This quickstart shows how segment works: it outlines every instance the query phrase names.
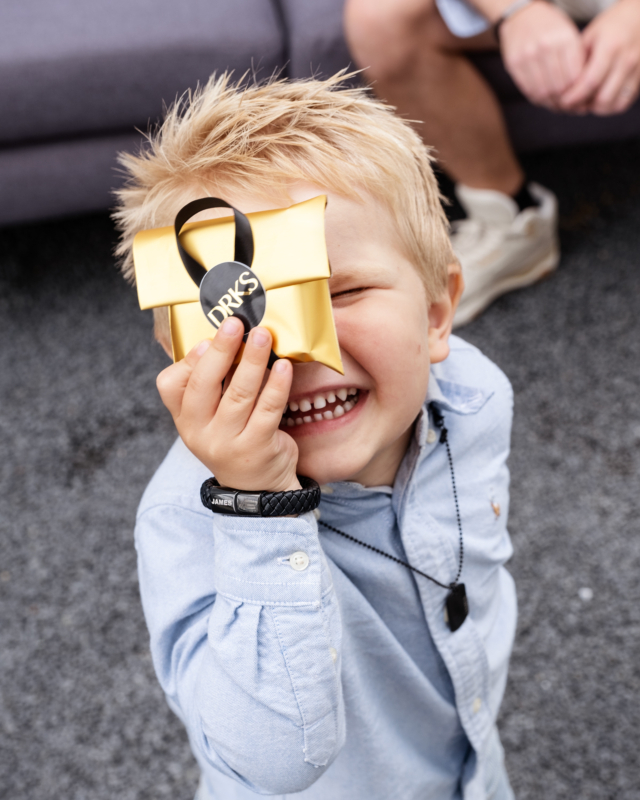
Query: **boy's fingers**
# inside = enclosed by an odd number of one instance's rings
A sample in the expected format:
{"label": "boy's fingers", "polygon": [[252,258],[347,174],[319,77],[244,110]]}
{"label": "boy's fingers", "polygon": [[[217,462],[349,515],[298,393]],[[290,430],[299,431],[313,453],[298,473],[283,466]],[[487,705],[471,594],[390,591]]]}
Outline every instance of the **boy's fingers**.
{"label": "boy's fingers", "polygon": [[192,368],[197,364],[201,357],[212,344],[214,340],[210,339],[204,339],[189,351],[183,360],[185,362]]}
{"label": "boy's fingers", "polygon": [[287,403],[291,387],[293,372],[292,364],[287,359],[280,359],[274,363],[268,380],[257,402],[248,427],[253,431],[268,434],[276,430],[280,424],[283,412]]}
{"label": "boy's fingers", "polygon": [[231,381],[225,391],[220,402],[216,416],[216,420],[225,430],[230,435],[236,435],[244,429],[254,408],[257,397],[262,387],[271,349],[272,337],[267,329],[259,327],[252,330],[249,336],[240,362]]}
{"label": "boy's fingers", "polygon": [[231,316],[223,324],[210,344],[198,358],[197,348],[189,354],[188,359],[196,360],[184,392],[180,414],[192,424],[200,428],[208,425],[216,411],[221,395],[222,383],[232,364],[241,343],[244,330],[243,322]]}
{"label": "boy's fingers", "polygon": [[156,381],[156,385],[162,401],[174,418],[178,416],[181,408],[183,395],[191,373],[191,367],[182,361],[168,367],[158,374]]}
{"label": "boy's fingers", "polygon": [[234,363],[225,377],[223,384],[223,388],[222,390],[223,394],[228,388],[235,373],[238,365]]}
{"label": "boy's fingers", "polygon": [[211,340],[204,340],[197,345],[180,361],[169,366],[158,375],[156,381],[157,388],[163,402],[174,418],[180,413],[184,393],[193,370],[198,361],[211,344]]}

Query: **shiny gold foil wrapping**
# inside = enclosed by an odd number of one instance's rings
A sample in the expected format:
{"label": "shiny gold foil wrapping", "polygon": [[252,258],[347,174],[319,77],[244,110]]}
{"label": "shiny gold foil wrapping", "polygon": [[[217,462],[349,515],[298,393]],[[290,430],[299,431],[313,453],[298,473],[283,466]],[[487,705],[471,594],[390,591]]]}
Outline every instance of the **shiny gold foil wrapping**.
{"label": "shiny gold foil wrapping", "polygon": [[[260,278],[266,293],[266,311],[261,323],[273,335],[273,350],[278,356],[300,362],[318,361],[343,374],[343,370],[334,322],[328,281],[330,274],[324,231],[324,211],[327,197],[321,196],[286,208],[247,214],[252,229],[255,252],[251,268]],[[216,330],[209,322],[200,305],[198,288],[187,272],[179,255],[173,226],[139,232],[134,239],[133,254],[139,304],[142,309],[168,306],[174,360],[180,360],[198,341],[216,336]],[[185,224],[180,237],[181,244],[187,252],[208,270],[223,262],[233,260],[235,228],[233,216]]]}

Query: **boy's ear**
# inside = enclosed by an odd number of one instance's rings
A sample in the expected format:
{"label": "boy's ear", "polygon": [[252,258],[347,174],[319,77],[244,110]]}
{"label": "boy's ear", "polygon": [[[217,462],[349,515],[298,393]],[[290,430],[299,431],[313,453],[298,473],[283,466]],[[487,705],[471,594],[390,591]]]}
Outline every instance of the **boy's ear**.
{"label": "boy's ear", "polygon": [[445,360],[449,354],[449,337],[451,333],[454,315],[464,288],[464,282],[460,265],[455,263],[448,266],[448,282],[447,289],[440,299],[431,304],[429,310],[429,353],[431,363],[438,363]]}

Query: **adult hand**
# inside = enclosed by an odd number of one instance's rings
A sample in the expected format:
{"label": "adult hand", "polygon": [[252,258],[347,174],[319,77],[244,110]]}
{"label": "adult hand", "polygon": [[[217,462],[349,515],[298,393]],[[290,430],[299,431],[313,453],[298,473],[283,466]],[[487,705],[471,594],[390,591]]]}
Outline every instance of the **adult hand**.
{"label": "adult hand", "polygon": [[229,372],[241,344],[244,331],[242,323],[233,316],[224,321],[213,341],[206,340],[193,349],[184,359],[161,372],[157,380],[158,389],[164,403],[172,415],[177,429],[186,446],[216,477],[221,484],[238,490],[259,491],[287,491],[301,488],[296,475],[298,448],[292,437],[279,428],[290,390],[293,373],[292,363],[284,359],[275,362],[266,383],[265,378],[272,341],[270,333],[264,328],[253,328],[248,338],[241,361],[223,393],[222,384]]}
{"label": "adult hand", "polygon": [[566,13],[544,0],[536,0],[532,4],[517,12],[502,23],[500,30],[501,51],[506,68],[521,91],[531,102],[553,109],[559,109],[559,98],[571,87],[582,72],[586,59],[586,48],[578,28]]}
{"label": "adult hand", "polygon": [[615,4],[595,17],[583,32],[582,36],[587,55],[586,65],[577,81],[560,98],[559,105],[562,110],[588,111],[600,115],[609,115],[623,112],[634,102],[640,92],[640,0],[619,0]]}

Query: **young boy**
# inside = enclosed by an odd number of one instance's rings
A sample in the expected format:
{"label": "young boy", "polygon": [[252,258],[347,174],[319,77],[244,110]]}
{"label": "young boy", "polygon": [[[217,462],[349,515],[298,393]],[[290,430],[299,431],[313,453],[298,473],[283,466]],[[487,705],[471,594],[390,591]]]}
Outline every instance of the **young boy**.
{"label": "young boy", "polygon": [[[136,529],[141,591],[156,672],[170,704],[185,725],[202,774],[198,800],[247,800],[264,794],[318,800],[512,799],[495,722],[505,685],[516,620],[516,599],[512,580],[503,566],[512,553],[507,530],[509,445],[512,393],[505,376],[473,347],[449,335],[462,287],[427,150],[409,126],[360,89],[341,89],[338,79],[235,88],[224,76],[170,111],[147,154],[124,159],[132,181],[120,194],[121,253],[129,271],[132,236],[141,229],[170,224],[183,204],[205,195],[220,197],[245,213],[284,206],[326,193],[326,240],[332,271],[330,287],[345,376],[317,362],[301,364],[282,359],[267,369],[272,337],[265,328],[253,328],[236,372],[231,368],[242,340],[242,323],[230,316],[215,335],[159,375],[158,388],[180,435],[141,499]],[[240,491],[295,492],[303,475],[321,483],[322,497],[317,513],[271,518],[229,516],[210,512],[200,502],[200,485],[214,473],[221,485]],[[458,628],[447,620],[447,599],[455,583],[466,585],[469,612]],[[156,313],[156,336],[170,353],[166,313]]]}

